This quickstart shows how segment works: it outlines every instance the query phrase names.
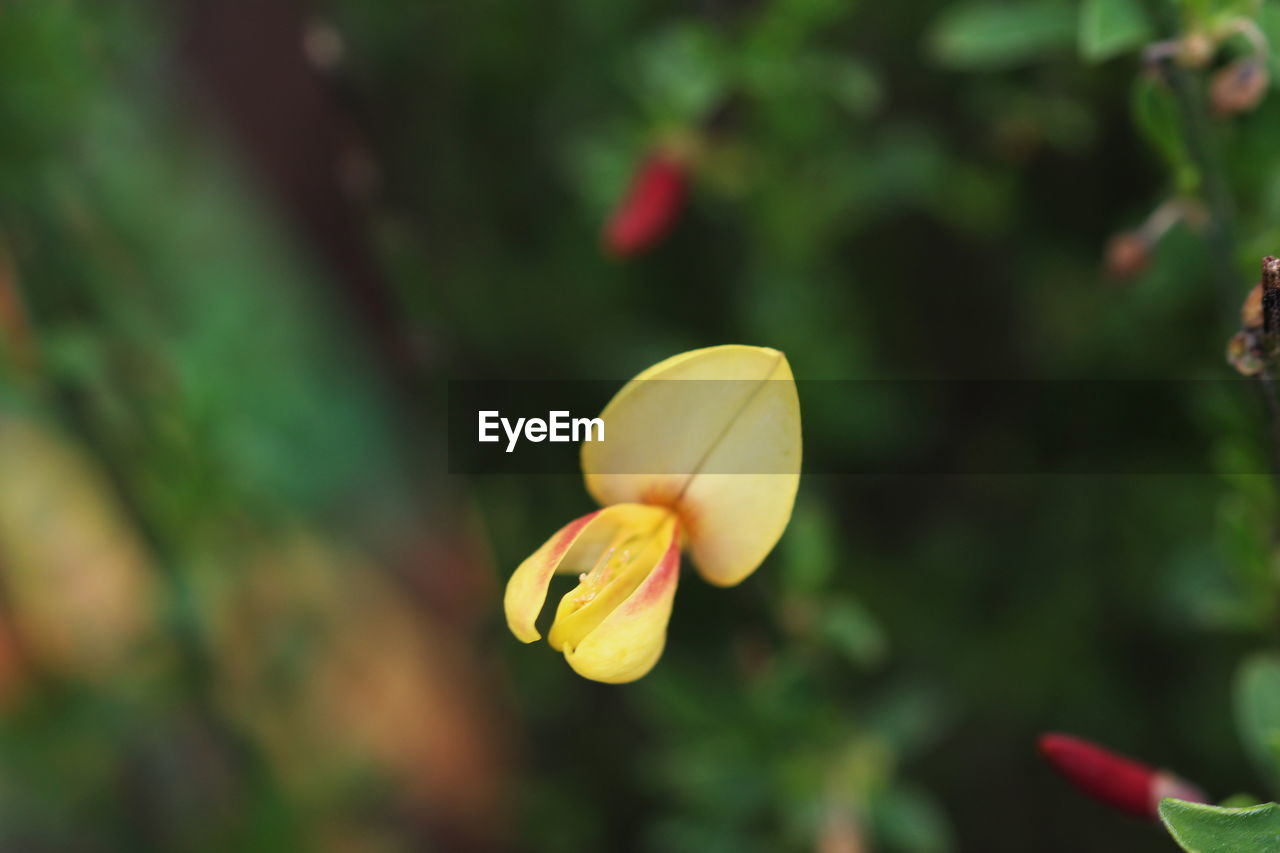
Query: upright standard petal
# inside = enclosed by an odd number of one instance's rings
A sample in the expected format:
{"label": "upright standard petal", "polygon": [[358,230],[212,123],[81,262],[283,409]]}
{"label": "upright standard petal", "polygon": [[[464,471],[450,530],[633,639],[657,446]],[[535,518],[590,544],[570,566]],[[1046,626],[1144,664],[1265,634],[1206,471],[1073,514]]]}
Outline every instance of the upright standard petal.
{"label": "upright standard petal", "polygon": [[605,424],[605,441],[583,443],[582,460],[588,490],[602,505],[629,500],[672,508],[678,515],[697,568],[706,580],[721,586],[735,585],[756,569],[777,542],[789,520],[798,486],[802,446],[798,396],[789,364],[782,353],[768,348],[728,345],[679,354],[641,373],[620,391],[600,415]]}

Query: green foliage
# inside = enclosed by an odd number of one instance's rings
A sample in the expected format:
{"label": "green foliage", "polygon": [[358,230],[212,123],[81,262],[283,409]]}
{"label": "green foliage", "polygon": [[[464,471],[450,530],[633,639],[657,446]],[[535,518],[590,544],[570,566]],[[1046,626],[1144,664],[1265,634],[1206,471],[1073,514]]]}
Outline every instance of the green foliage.
{"label": "green foliage", "polygon": [[1277,853],[1280,849],[1280,806],[1273,803],[1247,808],[1231,809],[1167,799],[1161,803],[1159,810],[1162,821],[1178,843],[1189,853]]}
{"label": "green foliage", "polygon": [[644,44],[636,61],[637,71],[635,82],[639,95],[657,122],[681,125],[701,120],[725,96],[731,82],[731,66],[727,49],[712,29],[689,22],[660,33]]}
{"label": "green foliage", "polygon": [[1245,747],[1261,773],[1269,780],[1274,789],[1280,781],[1280,659],[1271,654],[1258,654],[1244,661],[1237,672],[1235,688],[1235,710],[1238,728]]}
{"label": "green foliage", "polygon": [[1152,31],[1140,0],[1083,0],[1080,10],[1079,25],[1079,49],[1082,57],[1091,62],[1099,62],[1130,50],[1152,39]]}
{"label": "green foliage", "polygon": [[833,649],[847,657],[854,665],[871,666],[882,661],[886,653],[887,640],[881,628],[864,606],[851,599],[836,598],[826,602],[821,616],[823,638]]}
{"label": "green foliage", "polygon": [[952,5],[935,23],[930,34],[930,50],[936,61],[945,66],[962,70],[994,70],[1045,61],[1054,51],[1072,44],[1076,29],[1076,15],[1071,6],[1057,0],[1021,0],[1013,3],[984,2]]}
{"label": "green foliage", "polygon": [[1173,93],[1166,82],[1146,75],[1135,78],[1133,85],[1132,109],[1135,122],[1148,143],[1165,161],[1173,177],[1173,181],[1178,191],[1192,194],[1199,189],[1201,177],[1187,145],[1184,121]]}

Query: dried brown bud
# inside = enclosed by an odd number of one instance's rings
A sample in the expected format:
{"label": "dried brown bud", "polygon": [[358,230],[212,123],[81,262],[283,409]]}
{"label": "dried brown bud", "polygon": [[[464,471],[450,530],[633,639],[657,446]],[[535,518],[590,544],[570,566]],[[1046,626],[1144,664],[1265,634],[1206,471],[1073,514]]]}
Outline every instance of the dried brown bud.
{"label": "dried brown bud", "polygon": [[1246,330],[1259,329],[1264,325],[1263,304],[1263,284],[1259,281],[1248,293],[1242,305],[1241,312],[1241,327]]}
{"label": "dried brown bud", "polygon": [[1269,84],[1269,76],[1264,63],[1258,57],[1250,56],[1233,61],[1215,72],[1210,83],[1209,100],[1214,113],[1220,117],[1226,117],[1253,110],[1265,95]]}
{"label": "dried brown bud", "polygon": [[1262,280],[1262,288],[1266,291],[1280,290],[1280,258],[1273,256],[1266,256],[1261,260]]}
{"label": "dried brown bud", "polygon": [[1264,362],[1258,343],[1258,335],[1256,331],[1242,331],[1233,336],[1229,341],[1226,354],[1227,360],[1242,376],[1251,377],[1258,375],[1263,368]]}
{"label": "dried brown bud", "polygon": [[1124,232],[1111,237],[1105,250],[1104,265],[1107,274],[1114,278],[1123,280],[1132,278],[1144,270],[1150,259],[1150,241],[1139,232]]}

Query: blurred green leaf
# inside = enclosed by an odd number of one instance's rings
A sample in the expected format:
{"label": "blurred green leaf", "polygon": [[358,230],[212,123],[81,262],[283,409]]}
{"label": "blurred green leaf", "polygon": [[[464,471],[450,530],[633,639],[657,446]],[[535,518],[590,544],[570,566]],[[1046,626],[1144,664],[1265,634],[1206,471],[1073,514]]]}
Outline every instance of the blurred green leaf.
{"label": "blurred green leaf", "polygon": [[988,2],[958,5],[948,9],[933,26],[929,41],[931,55],[941,65],[962,70],[992,70],[1034,63],[1044,58],[1045,53],[1072,45],[1076,37],[1076,14],[1072,8],[1054,0],[1039,0],[1039,2],[1009,3]]}
{"label": "blurred green leaf", "polygon": [[639,60],[639,84],[642,97],[658,121],[683,124],[699,122],[723,98],[728,84],[728,65],[724,49],[715,32],[708,27],[692,23],[686,23],[664,31],[643,46]]}
{"label": "blurred green leaf", "polygon": [[1260,798],[1252,794],[1245,792],[1241,792],[1229,796],[1221,800],[1217,805],[1222,808],[1253,808],[1259,802]]}
{"label": "blurred green leaf", "polygon": [[1200,0],[1185,4],[1193,9],[1186,25],[1188,29],[1196,27],[1209,32],[1218,32],[1229,27],[1235,19],[1242,17],[1253,17],[1272,4],[1265,4],[1259,0]]}
{"label": "blurred green leaf", "polygon": [[828,605],[822,616],[822,634],[831,646],[853,663],[860,666],[872,666],[882,661],[887,651],[887,640],[880,626],[871,614],[858,602],[845,598],[837,598]]}
{"label": "blurred green leaf", "polygon": [[1280,807],[1273,803],[1243,809],[1231,809],[1167,799],[1160,804],[1159,811],[1162,820],[1174,839],[1189,853],[1280,853]]}
{"label": "blurred green leaf", "polygon": [[1151,30],[1144,11],[1137,0],[1084,0],[1081,8],[1079,28],[1079,46],[1082,57],[1091,62],[1099,62],[1117,55],[1148,41],[1151,37]]}
{"label": "blurred green leaf", "polygon": [[[1273,3],[1263,4],[1257,15],[1257,22],[1272,45],[1280,44],[1280,5]],[[1274,81],[1276,75],[1280,74],[1280,51],[1274,50],[1269,51],[1268,64]]]}
{"label": "blurred green leaf", "polygon": [[913,788],[898,785],[887,788],[874,799],[872,807],[877,838],[889,848],[914,853],[944,853],[954,849],[950,828],[943,813],[931,798]]}
{"label": "blurred green leaf", "polygon": [[876,75],[863,63],[848,57],[832,56],[819,58],[818,64],[821,70],[821,79],[835,100],[850,113],[858,117],[866,117],[878,107],[882,98],[882,88]]}
{"label": "blurred green leaf", "polygon": [[822,589],[829,581],[836,567],[837,555],[837,539],[829,513],[822,504],[809,500],[802,500],[796,507],[783,544],[783,578],[789,593],[800,595],[811,595]]}
{"label": "blurred green leaf", "polygon": [[1175,175],[1175,182],[1179,190],[1192,193],[1199,185],[1199,174],[1187,150],[1183,135],[1179,109],[1174,96],[1166,84],[1145,75],[1141,75],[1136,78],[1132,99],[1132,111],[1137,126],[1152,148],[1162,155]]}
{"label": "blurred green leaf", "polygon": [[1272,782],[1273,788],[1280,779],[1280,658],[1273,654],[1259,654],[1245,660],[1237,672],[1235,688],[1235,709],[1238,729],[1245,746],[1261,773]]}

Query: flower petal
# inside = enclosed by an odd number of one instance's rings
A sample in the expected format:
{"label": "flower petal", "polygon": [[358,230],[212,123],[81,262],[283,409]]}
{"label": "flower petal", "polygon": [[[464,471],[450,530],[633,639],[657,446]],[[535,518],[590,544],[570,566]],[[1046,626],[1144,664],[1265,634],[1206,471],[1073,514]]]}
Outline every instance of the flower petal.
{"label": "flower petal", "polygon": [[552,575],[558,573],[579,573],[589,569],[622,529],[629,529],[649,524],[651,528],[665,513],[658,508],[634,505],[608,507],[578,518],[563,527],[516,568],[508,582],[504,597],[504,607],[509,628],[517,638],[526,643],[534,642],[540,638],[535,622],[545,603],[547,591]]}
{"label": "flower petal", "polygon": [[547,640],[557,650],[575,647],[632,594],[659,565],[676,535],[676,516],[665,508],[631,504],[622,506],[634,508],[628,512],[628,524],[619,527],[608,546],[600,549],[590,572],[582,575],[579,584],[562,598]]}
{"label": "flower petal", "polygon": [[[789,520],[798,486],[802,444],[798,397],[789,365],[783,353],[767,348],[731,345],[697,350],[677,355],[641,373],[618,393],[601,415],[605,423],[605,441],[582,444],[582,461],[587,488],[600,504],[634,501],[672,507],[679,515],[699,572],[710,582],[724,586],[735,585],[754,571],[776,543]],[[695,385],[653,380],[702,380]]]}
{"label": "flower petal", "polygon": [[509,628],[518,639],[526,643],[534,642],[541,637],[534,624],[545,602],[547,589],[551,578],[573,544],[582,534],[584,530],[603,511],[596,511],[573,521],[563,527],[517,567],[508,581],[504,596],[504,608]]}
{"label": "flower petal", "polygon": [[576,645],[564,644],[565,658],[572,668],[585,678],[608,683],[623,683],[636,680],[649,672],[662,654],[679,575],[679,543],[678,528],[674,519],[662,529],[666,532],[665,549],[658,563],[634,590]]}

